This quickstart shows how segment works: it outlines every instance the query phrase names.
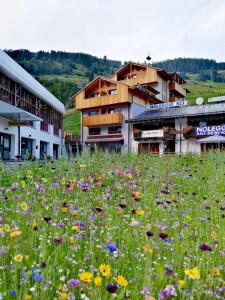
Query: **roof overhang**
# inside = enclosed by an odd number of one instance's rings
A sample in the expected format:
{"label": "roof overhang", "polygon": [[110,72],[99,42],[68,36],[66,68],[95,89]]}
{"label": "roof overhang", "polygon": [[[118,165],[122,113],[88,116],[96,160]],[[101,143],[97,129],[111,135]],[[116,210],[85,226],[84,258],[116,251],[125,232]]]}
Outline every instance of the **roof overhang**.
{"label": "roof overhang", "polygon": [[27,122],[42,121],[42,119],[32,114],[17,107],[4,102],[0,100],[0,116],[7,119],[15,121],[23,121]]}

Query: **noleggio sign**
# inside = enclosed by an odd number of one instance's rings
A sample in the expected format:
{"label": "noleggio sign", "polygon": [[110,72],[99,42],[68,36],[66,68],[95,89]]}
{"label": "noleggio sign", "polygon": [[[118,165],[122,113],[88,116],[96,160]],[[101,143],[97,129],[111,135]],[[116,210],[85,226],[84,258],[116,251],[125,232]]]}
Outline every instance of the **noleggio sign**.
{"label": "noleggio sign", "polygon": [[196,129],[196,135],[198,136],[202,136],[219,135],[225,135],[225,125],[218,125],[214,126],[210,126],[198,127]]}

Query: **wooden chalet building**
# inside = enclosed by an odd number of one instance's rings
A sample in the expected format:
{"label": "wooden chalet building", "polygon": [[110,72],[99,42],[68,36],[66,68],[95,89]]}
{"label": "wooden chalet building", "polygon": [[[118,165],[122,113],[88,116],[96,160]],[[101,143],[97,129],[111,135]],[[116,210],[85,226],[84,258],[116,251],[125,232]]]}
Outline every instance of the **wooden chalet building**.
{"label": "wooden chalet building", "polygon": [[139,64],[130,62],[120,69],[110,78],[100,76],[95,79],[80,91],[72,97],[75,104],[76,109],[81,112],[81,144],[83,149],[87,148],[92,149],[96,147],[104,151],[121,151],[126,152],[132,149],[133,135],[130,122],[125,122],[146,111],[149,105],[169,102],[184,98],[187,92],[183,85],[185,83],[180,76],[175,73],[170,74],[163,70],[144,64]]}

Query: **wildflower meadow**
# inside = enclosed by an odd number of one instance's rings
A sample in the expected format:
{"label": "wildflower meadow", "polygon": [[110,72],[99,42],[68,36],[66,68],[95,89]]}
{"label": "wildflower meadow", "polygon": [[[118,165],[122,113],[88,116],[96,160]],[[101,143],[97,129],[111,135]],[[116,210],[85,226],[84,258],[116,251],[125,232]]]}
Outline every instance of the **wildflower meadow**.
{"label": "wildflower meadow", "polygon": [[10,168],[0,164],[0,299],[37,300],[86,300],[129,299],[133,300],[174,299],[225,299],[225,155],[221,153],[212,153],[202,156],[164,156],[160,157],[148,154],[138,156],[95,153],[91,156],[86,154],[73,160],[67,161],[24,163],[23,166]]}

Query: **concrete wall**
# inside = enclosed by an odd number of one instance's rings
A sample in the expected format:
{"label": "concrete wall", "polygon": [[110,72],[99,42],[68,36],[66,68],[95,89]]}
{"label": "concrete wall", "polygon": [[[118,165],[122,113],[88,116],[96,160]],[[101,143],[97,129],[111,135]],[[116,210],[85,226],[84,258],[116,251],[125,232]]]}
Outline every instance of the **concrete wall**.
{"label": "concrete wall", "polygon": [[[48,152],[47,154],[53,157],[53,144],[57,144],[58,146],[58,154],[59,158],[61,155],[61,151],[62,147],[61,142],[61,129],[59,132],[59,136],[55,136],[53,133],[53,126],[49,124],[49,132],[42,131],[40,128],[40,122],[38,121],[39,122],[34,122],[34,126],[33,127],[25,126],[21,126],[20,128],[20,132],[21,138],[28,138],[33,140],[33,156],[35,156],[38,160],[40,157],[40,141],[47,142],[48,144],[47,150]],[[0,117],[0,132],[3,133],[11,135],[11,159],[15,159],[15,156],[18,155],[18,127],[16,126],[9,126],[8,124],[9,120],[4,118]]]}

